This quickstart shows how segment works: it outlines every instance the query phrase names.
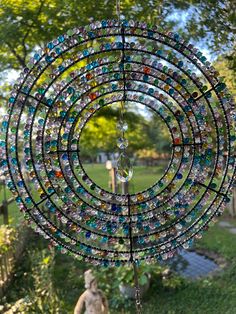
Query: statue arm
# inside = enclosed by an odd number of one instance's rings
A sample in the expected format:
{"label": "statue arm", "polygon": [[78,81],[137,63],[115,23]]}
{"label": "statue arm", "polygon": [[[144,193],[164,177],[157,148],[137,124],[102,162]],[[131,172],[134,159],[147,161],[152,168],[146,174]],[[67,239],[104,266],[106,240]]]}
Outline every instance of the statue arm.
{"label": "statue arm", "polygon": [[103,310],[103,314],[108,314],[109,312],[109,310],[108,301],[106,297],[102,292],[102,298]]}
{"label": "statue arm", "polygon": [[80,297],[77,302],[76,306],[74,310],[74,314],[81,314],[84,306],[86,296],[86,292],[84,292]]}

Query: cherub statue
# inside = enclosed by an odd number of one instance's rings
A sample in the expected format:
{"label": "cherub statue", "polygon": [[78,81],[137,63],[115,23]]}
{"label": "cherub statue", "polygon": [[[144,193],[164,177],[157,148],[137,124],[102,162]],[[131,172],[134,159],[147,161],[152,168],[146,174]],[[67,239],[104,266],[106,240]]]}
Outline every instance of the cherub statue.
{"label": "cherub statue", "polygon": [[82,314],[82,311],[85,306],[85,313],[83,314],[108,314],[109,309],[108,308],[108,302],[105,296],[102,292],[102,291],[97,288],[97,281],[91,270],[87,270],[84,274],[85,284],[86,291],[79,297],[78,301],[74,310],[74,314]]}

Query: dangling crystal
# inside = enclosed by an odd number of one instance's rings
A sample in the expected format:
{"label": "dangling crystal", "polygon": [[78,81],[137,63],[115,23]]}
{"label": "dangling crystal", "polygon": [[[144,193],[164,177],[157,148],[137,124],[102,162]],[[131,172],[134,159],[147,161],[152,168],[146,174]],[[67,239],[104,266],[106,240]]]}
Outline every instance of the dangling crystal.
{"label": "dangling crystal", "polygon": [[117,129],[123,132],[127,131],[128,129],[128,125],[125,121],[121,121],[121,119],[117,124]]}
{"label": "dangling crystal", "polygon": [[124,138],[120,137],[119,139],[118,137],[117,144],[118,148],[122,149],[122,150],[128,147],[128,140]]}
{"label": "dangling crystal", "polygon": [[122,182],[127,182],[131,179],[133,174],[133,170],[130,159],[129,158],[125,153],[121,153],[117,161],[117,178]]}

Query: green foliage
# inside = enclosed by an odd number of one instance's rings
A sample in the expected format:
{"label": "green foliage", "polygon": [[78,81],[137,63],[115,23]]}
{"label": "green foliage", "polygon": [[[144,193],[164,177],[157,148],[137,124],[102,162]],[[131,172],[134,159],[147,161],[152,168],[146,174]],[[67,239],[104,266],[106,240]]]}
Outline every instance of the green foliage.
{"label": "green foliage", "polygon": [[[228,89],[229,89],[230,93],[236,98],[236,78],[235,80],[236,64],[232,65],[231,61],[228,60],[228,56],[226,55],[224,55],[220,57],[214,62],[214,66],[219,73],[221,77],[223,77]],[[234,61],[235,63],[236,61],[236,60]]]}
{"label": "green foliage", "polygon": [[11,226],[5,225],[1,225],[0,228],[0,254],[3,254],[7,252],[12,249],[12,248],[17,236],[17,232],[16,229],[9,227]]}
{"label": "green foliage", "polygon": [[[38,0],[34,1],[26,0],[2,0],[0,4],[0,61],[1,71],[8,69],[20,69],[25,66],[27,58],[36,47],[43,48],[45,43],[56,37],[63,32],[74,27],[87,24],[92,20],[98,20],[116,17],[116,12],[115,1],[99,0],[95,1],[85,0]],[[175,26],[181,29],[183,21],[174,17],[183,13],[188,14],[187,23],[184,28],[184,36],[189,38],[206,39],[211,35],[211,41],[208,40],[213,50],[225,48],[230,49],[235,18],[235,5],[234,1],[197,1],[185,2],[178,0],[170,2],[158,0],[138,1],[130,0],[128,1],[121,1],[121,13],[128,19],[144,20],[147,22],[160,25],[171,29]],[[185,31],[187,26],[188,33]]]}
{"label": "green foliage", "polygon": [[[230,50],[233,48],[235,25],[235,10],[236,8],[235,1],[216,0],[212,1],[196,0],[192,0],[185,3],[184,9],[187,10],[187,14],[186,25],[184,25],[183,32],[187,38],[191,37],[199,40],[206,39],[209,47],[214,51]],[[179,0],[173,2],[174,7],[179,7]]]}
{"label": "green foliage", "polygon": [[[30,251],[25,252],[17,268],[17,274],[15,282],[13,284],[8,297],[8,303],[6,303],[6,309],[10,310],[5,313],[23,313],[27,314],[36,313],[41,314],[45,313],[52,314],[57,314],[61,313],[61,309],[63,306],[63,302],[58,297],[57,288],[53,286],[52,273],[55,266],[54,259],[54,254],[49,252],[41,247],[33,250],[31,246]],[[21,283],[21,276],[24,280],[24,284],[17,283],[18,279]],[[18,298],[16,302],[11,302],[16,298]]]}
{"label": "green foliage", "polygon": [[[154,265],[144,264],[146,265],[141,265],[137,267],[137,271],[140,285],[145,285],[148,281],[148,275],[153,276],[160,276],[160,275],[164,269],[164,267],[159,265]],[[131,286],[134,286],[134,271],[132,266],[126,266],[122,267],[119,267],[116,271],[116,277],[119,283],[127,284]]]}
{"label": "green foliage", "polygon": [[[141,109],[128,104],[125,113],[125,120],[128,124],[128,130],[126,133],[126,137],[129,141],[129,145],[127,151],[128,154],[133,155],[140,149],[151,149],[156,152],[160,153],[165,152],[169,152],[170,148],[170,136],[164,124],[156,114],[152,112],[151,116],[147,110],[143,115],[137,110]],[[80,144],[81,156],[90,161],[95,162],[98,152],[104,152],[109,156],[110,153],[119,152],[116,143],[120,133],[117,129],[117,122],[119,118],[119,112],[118,108],[111,108],[110,106],[100,109],[86,125],[81,135]]]}
{"label": "green foliage", "polygon": [[[167,280],[161,280],[158,274],[153,274],[150,289],[146,295],[142,298],[143,312],[149,314],[165,314],[169,313],[176,314],[198,314],[205,313],[209,314],[234,313],[236,306],[236,284],[235,235],[230,234],[228,230],[215,226],[206,233],[201,241],[197,242],[197,246],[203,249],[220,254],[228,260],[228,266],[213,277],[210,276],[196,281],[187,281],[175,276],[171,277]],[[2,304],[8,304],[8,310],[12,307],[22,303],[29,309],[19,312],[28,314],[35,313],[40,314],[49,313],[46,306],[46,299],[38,291],[46,291],[52,295],[47,298],[47,306],[55,309],[53,304],[58,302],[58,306],[60,306],[60,314],[72,313],[78,298],[84,290],[84,283],[83,272],[92,266],[80,262],[69,256],[51,253],[45,249],[47,243],[36,237],[29,239],[30,246],[20,262],[17,269],[14,281],[7,293],[7,297]],[[104,291],[107,296],[109,301],[110,311],[113,314],[135,314],[135,305],[133,301],[126,300],[120,295],[118,286],[120,282],[119,274],[123,270],[119,268],[113,268],[93,267],[98,277],[99,287]],[[41,304],[41,309],[34,310]]]}

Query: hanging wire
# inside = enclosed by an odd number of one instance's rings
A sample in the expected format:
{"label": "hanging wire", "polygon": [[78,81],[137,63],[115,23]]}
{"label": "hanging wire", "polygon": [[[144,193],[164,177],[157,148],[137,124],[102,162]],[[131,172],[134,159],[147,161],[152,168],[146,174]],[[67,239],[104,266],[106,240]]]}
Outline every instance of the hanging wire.
{"label": "hanging wire", "polygon": [[128,199],[128,206],[129,224],[129,228],[130,246],[130,262],[132,263],[134,274],[135,293],[136,312],[136,314],[141,314],[141,307],[142,309],[141,303],[140,288],[138,278],[138,272],[136,263],[133,257],[133,243],[132,228],[131,209],[130,199],[130,195],[129,194],[127,195]]}
{"label": "hanging wire", "polygon": [[116,0],[116,12],[118,19],[119,25],[120,23],[120,0]]}
{"label": "hanging wire", "polygon": [[[129,226],[130,248],[130,262],[132,263],[134,274],[135,294],[136,312],[137,314],[141,314],[141,305],[140,288],[138,279],[138,275],[137,266],[133,257],[133,246],[132,225],[132,221],[130,208],[131,208],[130,200],[130,196],[129,194],[127,195],[128,199],[128,204]],[[125,65],[125,34],[124,25],[121,25],[120,12],[120,0],[116,0],[116,12],[118,20],[119,26],[121,27],[122,39],[122,45],[121,60],[120,64],[122,69],[123,75],[124,86],[123,87],[123,100],[121,101],[120,114],[120,119],[123,123],[124,121],[125,104],[126,98],[126,81],[124,63]],[[123,140],[125,137],[125,135],[123,131],[122,134]]]}

